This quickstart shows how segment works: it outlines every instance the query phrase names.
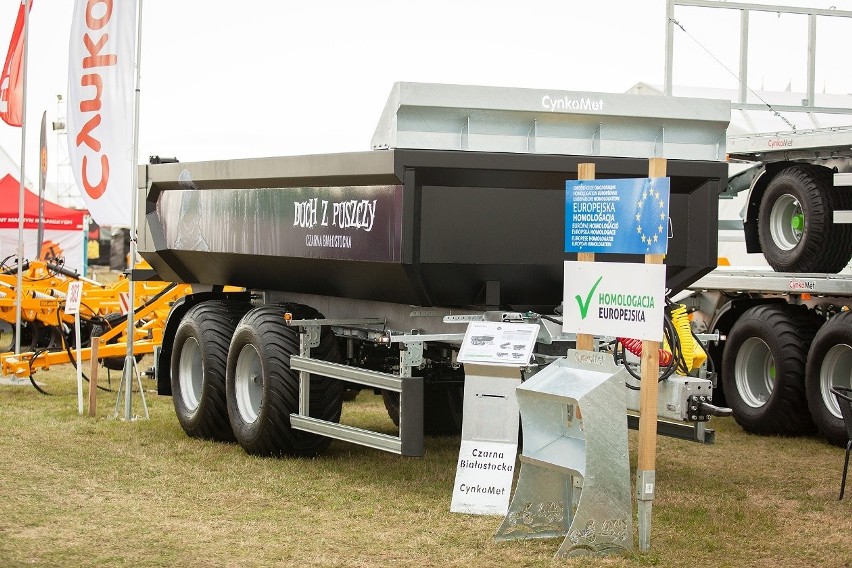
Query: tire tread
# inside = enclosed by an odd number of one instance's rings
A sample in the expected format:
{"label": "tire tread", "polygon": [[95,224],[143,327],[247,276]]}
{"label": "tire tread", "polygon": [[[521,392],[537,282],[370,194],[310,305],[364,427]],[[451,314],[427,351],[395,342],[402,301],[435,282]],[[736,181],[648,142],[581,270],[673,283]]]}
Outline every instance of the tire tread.
{"label": "tire tread", "polygon": [[[228,387],[232,390],[235,380],[234,373],[238,350],[249,343],[254,344],[262,358],[266,359],[264,383],[268,385],[256,424],[245,424],[239,414],[234,394],[228,392],[228,413],[238,442],[248,454],[279,457],[283,455],[312,456],[326,449],[331,442],[329,438],[293,429],[290,424],[290,414],[298,411],[299,399],[299,373],[290,369],[290,357],[299,353],[299,330],[285,326],[281,316],[282,308],[292,312],[296,319],[315,319],[323,317],[315,310],[305,306],[287,305],[257,307],[248,312],[238,326],[228,355]],[[339,422],[342,408],[343,382],[313,374],[310,383],[310,416],[333,422]],[[328,328],[323,328],[319,345],[312,350],[312,357],[334,362],[341,360],[335,337]]]}
{"label": "tire tread", "polygon": [[[173,402],[181,425],[186,433],[191,437],[230,442],[234,441],[234,435],[228,419],[225,388],[225,373],[228,349],[235,328],[242,317],[251,306],[245,303],[223,302],[215,300],[200,303],[188,310],[183,319],[176,338],[185,333],[195,336],[202,353],[205,376],[198,410],[200,414],[194,419],[184,415],[178,381],[179,374],[174,367],[180,356],[179,351],[174,352],[172,360]],[[188,331],[182,332],[180,328],[188,325]]]}
{"label": "tire tread", "polygon": [[[734,418],[743,429],[749,432],[766,435],[797,435],[814,433],[815,427],[807,407],[804,388],[805,366],[809,346],[819,326],[820,318],[805,307],[782,304],[765,304],[750,309],[739,318],[729,334],[723,357],[723,383],[727,401],[734,411]],[[737,349],[748,337],[758,337],[766,342],[772,352],[777,374],[772,394],[762,407],[755,409],[745,404],[738,392],[734,370]]]}
{"label": "tire tread", "polygon": [[[820,433],[831,443],[842,447],[848,442],[848,435],[843,419],[835,416],[829,411],[822,397],[820,372],[825,356],[833,346],[841,344],[852,345],[852,312],[847,311],[834,315],[822,326],[815,336],[808,353],[807,366],[806,391],[808,408]],[[838,386],[852,386],[849,382]]]}
{"label": "tire tread", "polygon": [[[784,272],[808,272],[837,273],[847,265],[852,257],[852,224],[833,224],[833,211],[852,208],[852,195],[845,191],[838,191],[833,188],[832,172],[826,168],[805,164],[798,164],[784,169],[773,178],[761,199],[759,230],[761,244],[766,260],[774,270]],[[767,216],[772,204],[782,194],[790,194],[797,198],[806,210],[807,231],[798,245],[790,251],[782,251],[776,248],[769,233]]]}

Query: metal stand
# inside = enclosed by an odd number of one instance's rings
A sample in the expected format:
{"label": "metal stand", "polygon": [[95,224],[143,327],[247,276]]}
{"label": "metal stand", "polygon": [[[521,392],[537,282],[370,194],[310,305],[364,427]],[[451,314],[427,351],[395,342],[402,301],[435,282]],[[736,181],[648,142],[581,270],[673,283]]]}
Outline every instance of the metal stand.
{"label": "metal stand", "polygon": [[118,418],[120,414],[122,395],[122,389],[124,389],[124,412],[123,419],[127,421],[132,421],[138,418],[132,415],[132,398],[133,374],[135,376],[142,402],[144,413],[144,419],[150,419],[142,383],[134,356],[125,357],[122,379],[119,384],[113,417]]}
{"label": "metal stand", "polygon": [[[144,398],[144,393],[133,353],[134,332],[135,286],[133,271],[136,263],[137,245],[138,183],[138,169],[136,165],[138,161],[139,103],[140,96],[141,42],[142,7],[143,2],[140,0],[138,5],[137,22],[137,39],[135,64],[136,70],[134,110],[133,143],[133,166],[131,170],[131,191],[132,199],[131,210],[129,278],[129,293],[131,301],[131,309],[127,316],[127,348],[123,371],[122,383],[125,388],[125,405],[124,420],[132,420],[132,373],[136,373],[145,412],[145,419],[149,418],[147,407]],[[119,404],[117,399],[116,406],[116,416]],[[119,387],[119,399],[122,391]]]}
{"label": "metal stand", "polygon": [[556,361],[517,388],[517,394],[524,434],[524,445],[518,482],[508,513],[494,538],[502,540],[566,536],[555,556],[568,557],[622,552],[633,550],[633,525],[626,423],[623,419],[626,410],[623,386],[627,371],[613,363],[611,357],[596,352],[569,350],[566,358]]}

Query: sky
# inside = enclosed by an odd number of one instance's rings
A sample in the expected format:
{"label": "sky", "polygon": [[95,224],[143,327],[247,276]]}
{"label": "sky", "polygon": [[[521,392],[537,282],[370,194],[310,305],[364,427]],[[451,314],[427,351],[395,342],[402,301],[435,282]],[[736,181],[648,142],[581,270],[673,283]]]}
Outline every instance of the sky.
{"label": "sky", "polygon": [[[394,81],[483,85],[619,93],[639,82],[663,84],[666,0],[615,0],[544,2],[512,2],[504,0],[325,0],[321,2],[278,0],[229,1],[219,0],[143,0],[139,153],[141,163],[153,154],[192,161],[369,150],[371,137]],[[74,192],[65,133],[49,127],[66,116],[68,41],[73,2],[69,0],[35,0],[30,19],[27,89],[26,170],[28,179],[37,180],[39,129],[42,113],[48,113],[48,180],[63,193]],[[674,84],[688,86],[738,88],[734,74],[738,67],[739,11],[676,6],[675,17],[688,33],[675,28]],[[807,17],[769,13],[751,15],[749,87],[775,90],[805,90]],[[852,93],[848,39],[852,30],[852,18],[819,18],[816,79],[817,91]],[[18,9],[19,0],[1,0],[0,9],[0,49],[5,53]],[[21,157],[21,130],[0,123],[0,146],[18,163]],[[852,0],[793,0],[766,3],[852,10]]]}

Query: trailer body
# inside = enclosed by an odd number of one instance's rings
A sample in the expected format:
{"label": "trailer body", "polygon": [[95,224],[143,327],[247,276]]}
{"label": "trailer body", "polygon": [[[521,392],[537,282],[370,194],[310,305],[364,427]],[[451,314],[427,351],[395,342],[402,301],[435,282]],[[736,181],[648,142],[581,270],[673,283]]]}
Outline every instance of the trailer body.
{"label": "trailer body", "polygon": [[[425,306],[466,306],[484,304],[486,283],[499,283],[499,305],[556,307],[561,301],[563,261],[576,257],[563,252],[565,217],[565,180],[576,179],[579,162],[595,161],[599,178],[646,176],[647,160],[418,150],[388,150],[363,153],[226,162],[182,163],[148,167],[147,236],[140,243],[140,252],[162,278],[194,284],[225,285]],[[668,287],[678,291],[710,270],[716,262],[713,213],[726,166],[717,162],[671,162],[668,167],[672,186],[670,242],[666,265]],[[182,189],[176,178],[183,172],[190,174],[195,189]],[[612,255],[612,260],[630,260],[627,256]]]}
{"label": "trailer body", "polygon": [[[574,338],[563,334],[557,316],[562,299],[564,262],[577,256],[565,252],[565,181],[577,179],[580,163],[594,163],[597,179],[648,177],[648,157],[666,155],[671,190],[666,282],[670,289],[680,291],[715,267],[718,195],[725,188],[724,131],[730,113],[724,102],[479,87],[395,84],[369,152],[203,162],[148,164],[139,178],[146,181],[138,249],[160,278],[191,284],[195,292],[173,307],[157,361],[158,393],[172,395],[180,423],[190,436],[237,440],[248,452],[266,455],[317,453],[332,437],[402,454],[419,455],[423,450],[422,435],[456,433],[460,430],[464,371],[455,359],[467,323],[479,318],[539,323],[539,352],[525,373],[565,353]],[[339,424],[343,385],[380,391],[400,434],[396,437]],[[599,255],[606,261],[642,261],[639,255]],[[226,285],[246,288],[242,294],[222,292]],[[601,155],[602,151],[621,152],[617,157]]]}

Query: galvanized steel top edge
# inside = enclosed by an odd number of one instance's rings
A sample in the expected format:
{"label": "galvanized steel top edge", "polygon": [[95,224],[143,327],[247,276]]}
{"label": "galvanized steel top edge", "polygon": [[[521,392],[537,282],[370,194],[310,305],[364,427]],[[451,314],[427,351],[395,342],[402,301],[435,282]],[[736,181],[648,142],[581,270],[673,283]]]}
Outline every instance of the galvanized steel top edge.
{"label": "galvanized steel top edge", "polygon": [[637,157],[663,156],[677,158],[724,160],[725,132],[731,116],[730,102],[726,100],[662,96],[429,83],[396,82],[393,86],[371,142],[371,149],[419,148],[559,153]]}
{"label": "galvanized steel top edge", "polygon": [[568,114],[633,117],[642,118],[670,118],[674,120],[697,120],[728,124],[730,120],[730,101],[719,99],[628,94],[529,88],[410,82],[395,82],[386,105],[392,109],[408,106]]}

